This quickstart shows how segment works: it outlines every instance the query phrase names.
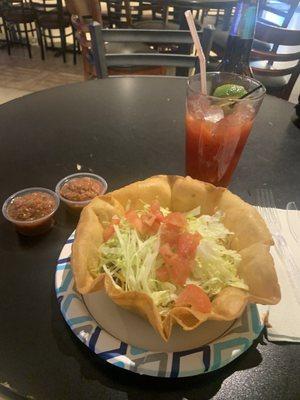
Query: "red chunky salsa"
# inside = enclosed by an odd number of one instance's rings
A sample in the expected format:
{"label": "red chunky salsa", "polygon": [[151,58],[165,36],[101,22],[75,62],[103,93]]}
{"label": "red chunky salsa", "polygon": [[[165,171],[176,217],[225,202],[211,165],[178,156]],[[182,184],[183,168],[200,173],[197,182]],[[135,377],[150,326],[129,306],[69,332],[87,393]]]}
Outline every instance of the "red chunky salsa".
{"label": "red chunky salsa", "polygon": [[80,178],[75,178],[70,180],[64,184],[60,190],[61,196],[68,200],[73,201],[86,201],[92,199],[98,195],[103,191],[103,187],[102,183],[93,178],[87,177]]}
{"label": "red chunky salsa", "polygon": [[56,202],[54,197],[47,193],[41,192],[34,192],[15,197],[12,201],[7,208],[7,212],[8,216],[17,221],[34,221],[42,218],[47,216],[53,212],[56,206]]}

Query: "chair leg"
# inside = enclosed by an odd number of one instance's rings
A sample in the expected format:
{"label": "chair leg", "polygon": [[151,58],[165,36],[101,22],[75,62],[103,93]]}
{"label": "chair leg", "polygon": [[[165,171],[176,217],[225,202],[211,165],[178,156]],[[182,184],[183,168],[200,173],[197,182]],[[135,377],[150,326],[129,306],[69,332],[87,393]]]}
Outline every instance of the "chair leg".
{"label": "chair leg", "polygon": [[73,46],[73,64],[76,65],[77,63],[77,41],[74,28],[73,27],[72,25],[72,30]]}
{"label": "chair leg", "polygon": [[9,55],[11,55],[10,39],[8,31],[8,27],[5,20],[3,20],[3,24],[5,35],[7,46],[7,50]]}
{"label": "chair leg", "polygon": [[66,43],[65,28],[61,27],[60,29],[61,45],[62,50],[63,62],[66,63]]}
{"label": "chair leg", "polygon": [[205,16],[206,17],[207,17],[209,9],[208,8],[204,8],[202,13],[201,15],[201,20],[200,18],[201,27],[204,23]]}
{"label": "chair leg", "polygon": [[[82,54],[82,53],[79,40],[77,40],[77,37],[76,39],[77,50],[77,54]],[[75,36],[76,37],[76,33]]]}
{"label": "chair leg", "polygon": [[19,24],[16,24],[16,28],[17,30],[18,38],[16,34],[15,37],[16,35],[16,41],[18,41],[22,43],[22,36],[20,26]]}
{"label": "chair leg", "polygon": [[30,22],[30,24],[31,36],[34,37],[34,30],[32,22]]}
{"label": "chair leg", "polygon": [[226,7],[224,11],[223,21],[222,30],[225,31],[229,30],[231,18],[232,10],[232,8],[228,7]]}
{"label": "chair leg", "polygon": [[30,60],[32,58],[31,47],[29,39],[28,31],[27,27],[27,23],[24,23],[24,27],[26,39],[26,44],[28,51],[29,56]]}
{"label": "chair leg", "polygon": [[41,54],[41,57],[44,62],[45,59],[45,55],[43,41],[42,32],[40,27],[37,23],[36,26],[38,42],[40,47]]}
{"label": "chair leg", "polygon": [[220,9],[218,9],[217,12],[215,26],[217,26],[219,21],[220,15]]}
{"label": "chair leg", "polygon": [[51,47],[54,48],[54,43],[51,29],[48,29],[48,32],[51,44]]}
{"label": "chair leg", "polygon": [[[88,57],[88,50],[86,47],[82,47],[82,57],[84,76],[84,80],[89,80],[93,74],[91,70],[93,69],[93,68],[89,62]],[[95,74],[94,76],[96,76]]]}
{"label": "chair leg", "polygon": [[[47,31],[45,30],[43,31],[41,32],[43,32],[42,37],[43,37],[44,45],[44,46],[47,51],[48,46],[46,34],[45,32]],[[43,29],[42,27],[41,29]]]}

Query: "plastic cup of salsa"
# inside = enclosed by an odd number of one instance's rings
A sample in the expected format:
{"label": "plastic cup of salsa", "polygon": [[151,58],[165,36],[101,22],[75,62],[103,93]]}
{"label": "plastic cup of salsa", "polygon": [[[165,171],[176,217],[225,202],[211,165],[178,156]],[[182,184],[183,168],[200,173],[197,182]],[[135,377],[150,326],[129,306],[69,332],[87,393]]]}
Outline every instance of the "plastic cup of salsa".
{"label": "plastic cup of salsa", "polygon": [[54,224],[54,215],[59,206],[60,200],[56,193],[49,189],[38,187],[32,187],[17,192],[7,198],[3,205],[2,210],[4,217],[9,221],[14,224],[17,231],[21,234],[27,236],[34,236],[42,234],[50,230]]}
{"label": "plastic cup of salsa", "polygon": [[90,203],[93,198],[97,196],[102,195],[106,192],[108,186],[106,180],[102,177],[98,175],[91,173],[86,173],[76,173],[68,176],[59,181],[55,189],[56,193],[67,208],[70,211],[75,214],[80,213],[83,208]]}

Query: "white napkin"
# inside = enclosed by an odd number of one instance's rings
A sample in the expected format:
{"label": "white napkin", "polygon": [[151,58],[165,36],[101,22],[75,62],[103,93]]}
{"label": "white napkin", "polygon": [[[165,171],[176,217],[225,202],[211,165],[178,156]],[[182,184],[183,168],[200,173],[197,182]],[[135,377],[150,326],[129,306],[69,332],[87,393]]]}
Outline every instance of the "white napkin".
{"label": "white napkin", "polygon": [[[300,307],[295,296],[293,287],[290,282],[289,276],[284,263],[276,250],[275,246],[270,250],[275,262],[275,266],[281,290],[281,300],[277,305],[269,306],[258,305],[259,314],[263,322],[267,312],[269,327],[266,323],[268,334],[268,340],[273,341],[300,342]],[[287,242],[297,266],[300,270],[300,242],[297,242],[296,239],[300,240],[300,212],[295,210],[289,211],[277,209],[281,225],[281,233]],[[288,222],[288,211],[290,216],[290,229]]]}

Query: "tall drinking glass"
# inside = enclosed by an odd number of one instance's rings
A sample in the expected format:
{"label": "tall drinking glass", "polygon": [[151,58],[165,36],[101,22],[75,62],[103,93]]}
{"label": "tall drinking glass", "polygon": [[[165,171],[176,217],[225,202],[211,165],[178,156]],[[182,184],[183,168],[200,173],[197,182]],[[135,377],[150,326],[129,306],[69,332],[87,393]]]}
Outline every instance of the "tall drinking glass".
{"label": "tall drinking glass", "polygon": [[248,93],[262,84],[249,77],[224,72],[212,72],[207,74],[207,95],[200,94],[200,75],[194,75],[188,79],[186,110],[186,173],[194,178],[211,183],[217,186],[227,186],[237,165],[253,124],[256,115],[259,109],[265,94],[265,88],[261,87],[243,99],[239,99],[231,97],[219,97],[213,96],[216,89],[220,90],[222,85],[235,85],[242,86]]}

